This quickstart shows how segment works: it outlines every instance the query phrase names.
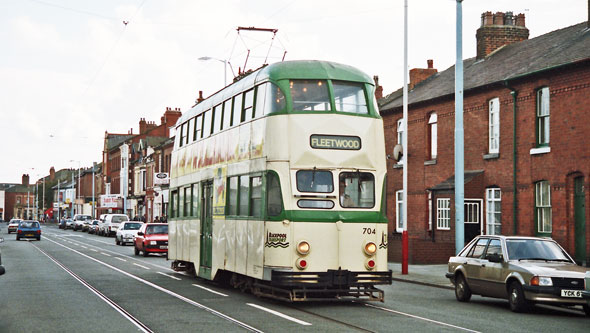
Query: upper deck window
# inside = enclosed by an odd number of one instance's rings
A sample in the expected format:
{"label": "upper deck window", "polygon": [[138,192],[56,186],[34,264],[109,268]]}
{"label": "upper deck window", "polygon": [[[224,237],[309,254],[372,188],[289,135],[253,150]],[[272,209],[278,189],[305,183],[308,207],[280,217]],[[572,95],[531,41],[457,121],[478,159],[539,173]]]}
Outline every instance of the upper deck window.
{"label": "upper deck window", "polygon": [[310,192],[329,193],[333,192],[334,189],[332,173],[330,171],[310,170],[301,170],[296,173],[297,183],[297,190],[300,192]]}
{"label": "upper deck window", "polygon": [[274,84],[269,82],[267,82],[262,84],[257,87],[255,113],[256,111],[256,117],[277,112],[283,110],[285,106],[285,96],[280,88]]}
{"label": "upper deck window", "polygon": [[333,82],[333,88],[335,100],[335,107],[337,111],[360,114],[368,114],[368,110],[363,85],[359,83],[347,82]]}
{"label": "upper deck window", "polygon": [[330,99],[327,81],[323,80],[290,80],[290,91],[292,98],[294,111],[328,111],[331,109],[330,104]]}

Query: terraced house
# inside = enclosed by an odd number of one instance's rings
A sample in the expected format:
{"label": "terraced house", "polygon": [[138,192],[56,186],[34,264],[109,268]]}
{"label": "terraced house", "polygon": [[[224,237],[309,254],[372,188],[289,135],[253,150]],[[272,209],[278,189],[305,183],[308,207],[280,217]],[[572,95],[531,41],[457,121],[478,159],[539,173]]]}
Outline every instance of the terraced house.
{"label": "terraced house", "polygon": [[[465,227],[465,242],[480,234],[529,235],[550,237],[558,241],[582,264],[590,263],[590,215],[586,207],[590,196],[586,194],[590,176],[590,144],[587,137],[590,132],[590,27],[587,21],[530,39],[523,14],[486,12],[482,14],[480,27],[477,31],[477,57],[464,60]],[[408,154],[399,161],[388,159],[388,215],[390,222],[390,260],[399,260],[401,256],[401,234],[402,164],[408,162],[408,213],[409,257],[411,263],[445,263],[455,250],[454,177],[454,66],[439,73],[429,61],[429,68],[411,70],[408,129],[402,127],[402,98],[401,89],[378,101],[384,121],[387,152],[391,154],[395,145],[400,144],[403,131],[408,131]]]}

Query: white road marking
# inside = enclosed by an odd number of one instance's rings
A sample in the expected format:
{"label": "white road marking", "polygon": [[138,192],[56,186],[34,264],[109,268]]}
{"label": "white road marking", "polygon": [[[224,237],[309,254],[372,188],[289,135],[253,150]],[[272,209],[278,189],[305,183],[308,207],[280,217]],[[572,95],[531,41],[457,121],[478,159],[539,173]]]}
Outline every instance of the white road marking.
{"label": "white road marking", "polygon": [[[61,263],[39,248],[35,245],[34,245],[37,249],[46,256],[57,265],[65,271],[80,283],[91,291],[102,300],[117,311],[124,317],[132,323],[140,330],[146,333],[153,332],[148,326],[144,324],[132,315],[119,305],[100,292],[100,291],[91,285]],[[59,243],[51,241],[59,245]]]}
{"label": "white road marking", "polygon": [[111,257],[111,255],[103,252],[100,253],[106,256]]}
{"label": "white road marking", "polygon": [[307,326],[312,325],[312,324],[295,318],[281,313],[277,311],[273,310],[251,303],[247,303],[247,305],[254,307],[272,314],[283,318],[292,321],[301,325],[303,325]]}
{"label": "white road marking", "polygon": [[176,280],[181,280],[180,278],[167,274],[166,274],[162,272],[157,272],[157,273],[168,277]]}
{"label": "white road marking", "polygon": [[366,306],[397,314],[413,318],[418,319],[429,322],[439,325],[453,328],[464,331],[477,333],[481,333],[481,332],[450,324],[430,319],[410,314],[390,309],[377,306],[370,304],[365,304]]}
{"label": "white road marking", "polygon": [[115,257],[115,259],[125,262],[128,260],[119,257]]}
{"label": "white road marking", "polygon": [[81,245],[79,246],[83,247],[81,248],[88,249],[88,247]]}
{"label": "white road marking", "polygon": [[98,250],[94,249],[90,249],[91,251],[98,252]]}
{"label": "white road marking", "polygon": [[83,253],[47,238],[47,240],[65,248],[86,258],[96,262],[135,280],[174,297],[185,302],[210,313],[221,318],[229,321],[252,332],[264,332],[218,311],[201,304],[179,294],[173,292],[158,285],[138,277],[132,274],[115,267]]}
{"label": "white road marking", "polygon": [[210,292],[221,296],[227,297],[229,295],[224,294],[208,288],[195,284],[191,284],[194,286]]}
{"label": "white road marking", "polygon": [[147,270],[150,270],[150,268],[136,263],[133,263],[133,265],[143,268]]}

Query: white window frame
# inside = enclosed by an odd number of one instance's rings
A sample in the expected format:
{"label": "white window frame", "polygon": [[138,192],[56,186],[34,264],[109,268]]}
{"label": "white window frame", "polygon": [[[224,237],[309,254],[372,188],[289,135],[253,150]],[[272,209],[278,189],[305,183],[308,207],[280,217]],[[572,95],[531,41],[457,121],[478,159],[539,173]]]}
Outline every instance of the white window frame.
{"label": "white window frame", "polygon": [[430,135],[430,160],[435,160],[437,157],[437,114],[434,112],[430,114],[428,122]]}
{"label": "white window frame", "polygon": [[[495,226],[499,225],[501,231],[501,188],[486,188],[486,235],[495,235]],[[499,216],[499,222],[495,222],[494,216]],[[492,208],[492,202],[494,207],[495,209]]]}
{"label": "white window frame", "polygon": [[536,120],[536,143],[537,147],[549,146],[550,140],[550,94],[549,87],[544,87],[537,90]]}
{"label": "white window frame", "polygon": [[437,230],[450,230],[450,198],[437,198]]}
{"label": "white window frame", "polygon": [[431,231],[432,229],[432,220],[433,214],[432,216],[433,211],[432,210],[432,193],[430,190],[428,193],[428,230]]}
{"label": "white window frame", "polygon": [[[551,187],[548,181],[540,181],[535,184],[535,210],[537,225],[537,233],[552,233],[552,218],[551,195]],[[543,221],[545,216],[548,216],[548,229],[543,222]]]}
{"label": "white window frame", "polygon": [[404,231],[403,210],[403,190],[399,190],[397,191],[396,192],[396,232],[400,233]]}
{"label": "white window frame", "polygon": [[[397,121],[397,144],[401,145],[403,148],[403,134],[404,130],[403,125],[403,118],[402,118]],[[397,163],[398,164],[402,165],[405,157],[403,155]]]}
{"label": "white window frame", "polygon": [[489,101],[489,153],[499,153],[500,128],[500,105],[499,98],[494,98]]}

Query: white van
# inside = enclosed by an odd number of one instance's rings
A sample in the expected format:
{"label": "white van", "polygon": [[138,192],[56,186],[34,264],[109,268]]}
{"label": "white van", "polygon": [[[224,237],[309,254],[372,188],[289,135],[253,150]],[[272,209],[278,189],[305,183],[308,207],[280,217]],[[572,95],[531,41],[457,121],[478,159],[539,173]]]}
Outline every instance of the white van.
{"label": "white van", "polygon": [[129,219],[127,215],[123,214],[106,214],[104,217],[104,221],[100,227],[102,231],[101,235],[107,236],[114,235],[116,232],[121,222],[129,221]]}

